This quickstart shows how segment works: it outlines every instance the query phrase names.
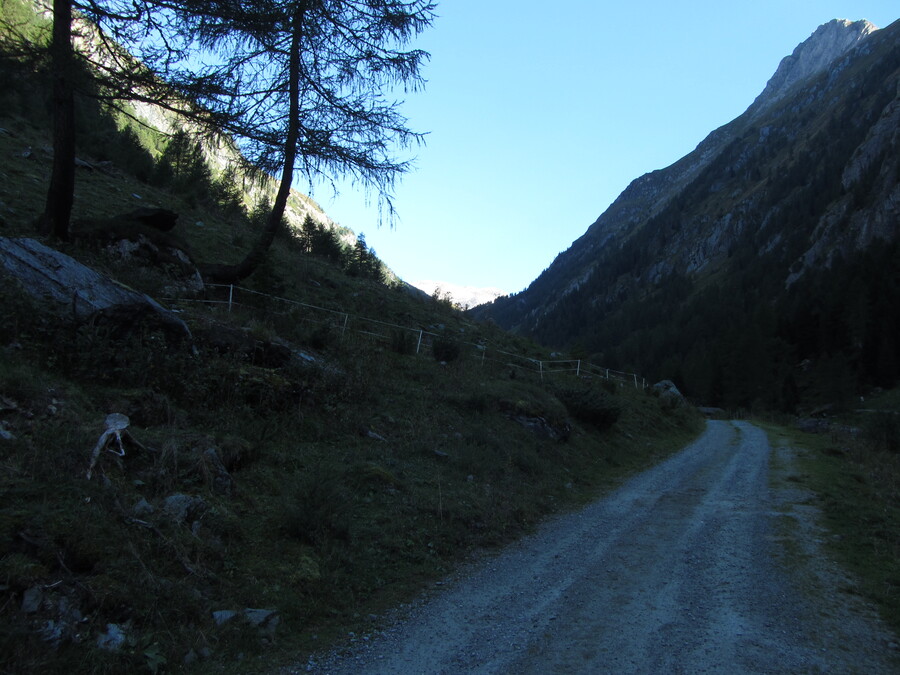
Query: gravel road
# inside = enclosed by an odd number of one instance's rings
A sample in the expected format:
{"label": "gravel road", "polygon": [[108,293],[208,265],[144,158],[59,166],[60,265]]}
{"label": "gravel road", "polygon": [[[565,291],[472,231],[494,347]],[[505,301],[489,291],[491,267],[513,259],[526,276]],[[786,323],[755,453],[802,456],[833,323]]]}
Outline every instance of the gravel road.
{"label": "gravel road", "polygon": [[771,449],[765,432],[749,423],[712,421],[698,440],[665,462],[629,480],[611,494],[581,510],[546,522],[537,532],[492,557],[468,566],[434,593],[396,615],[369,636],[357,636],[349,647],[312,658],[287,672],[412,674],[416,673],[900,673],[897,639],[858,597],[841,590],[850,582],[820,551],[821,536],[809,497],[796,482],[782,480],[794,456],[789,448]]}

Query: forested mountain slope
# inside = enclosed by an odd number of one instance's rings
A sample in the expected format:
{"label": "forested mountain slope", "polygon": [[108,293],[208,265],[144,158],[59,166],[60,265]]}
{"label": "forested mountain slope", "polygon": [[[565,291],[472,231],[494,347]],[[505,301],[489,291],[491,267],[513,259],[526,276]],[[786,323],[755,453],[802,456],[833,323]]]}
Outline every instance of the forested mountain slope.
{"label": "forested mountain slope", "polygon": [[552,345],[578,349],[613,367],[634,368],[653,377],[672,377],[696,399],[732,406],[762,405],[792,410],[800,403],[838,402],[869,387],[891,385],[900,375],[900,271],[897,240],[900,203],[898,136],[900,128],[900,23],[877,31],[867,22],[834,21],[822,26],[783,62],[765,90],[742,116],[712,133],[691,153],[668,168],[637,178],[578,240],[523,292],[476,309],[475,313]]}

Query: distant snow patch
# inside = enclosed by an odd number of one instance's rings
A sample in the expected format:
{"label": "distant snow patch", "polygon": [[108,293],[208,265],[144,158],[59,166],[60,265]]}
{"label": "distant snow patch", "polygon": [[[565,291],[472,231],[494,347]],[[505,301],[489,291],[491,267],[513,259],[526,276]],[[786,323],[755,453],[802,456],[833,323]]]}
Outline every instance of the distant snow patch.
{"label": "distant snow patch", "polygon": [[411,284],[433,297],[437,290],[441,298],[449,296],[452,302],[464,308],[471,308],[492,301],[498,297],[509,294],[505,290],[494,287],[479,287],[458,285],[446,282],[426,280],[411,283]]}

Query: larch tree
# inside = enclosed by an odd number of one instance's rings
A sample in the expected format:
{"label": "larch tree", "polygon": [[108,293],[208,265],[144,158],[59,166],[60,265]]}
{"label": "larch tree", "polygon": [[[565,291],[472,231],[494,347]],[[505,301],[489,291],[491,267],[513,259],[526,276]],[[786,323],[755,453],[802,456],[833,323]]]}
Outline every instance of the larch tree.
{"label": "larch tree", "polygon": [[260,168],[279,175],[279,186],[266,223],[251,250],[238,265],[206,265],[201,269],[207,279],[220,282],[237,282],[252,273],[263,259],[281,225],[295,176],[302,175],[310,186],[318,179],[333,184],[342,177],[362,186],[392,218],[394,213],[392,196],[396,178],[410,169],[410,160],[396,158],[396,152],[422,142],[423,135],[409,129],[399,101],[389,98],[398,86],[405,91],[417,89],[423,81],[420,71],[428,53],[408,46],[434,20],[434,4],[426,0],[266,0],[247,3],[236,0],[188,0],[183,7],[184,23],[197,38],[200,52],[219,56],[218,73],[228,74],[220,91],[237,93],[237,97],[197,95],[198,104],[211,111],[221,112],[222,130],[236,138],[243,152]]}
{"label": "larch tree", "polygon": [[75,124],[73,79],[75,66],[75,57],[72,42],[72,0],[54,0],[52,33],[50,47],[52,78],[52,117],[53,127],[52,131],[54,154],[47,197],[43,213],[39,220],[39,229],[63,240],[68,239],[70,218],[74,200],[75,174]]}
{"label": "larch tree", "polygon": [[[43,212],[37,221],[39,229],[59,239],[68,240],[71,214],[74,201],[76,140],[75,111],[75,94],[98,99],[115,108],[123,101],[144,101],[173,111],[197,124],[200,129],[215,131],[221,124],[221,110],[215,113],[196,104],[197,95],[237,98],[235,91],[225,92],[222,84],[226,79],[214,68],[204,68],[194,72],[178,69],[176,65],[189,59],[192,40],[182,28],[179,17],[168,0],[54,0],[52,10],[52,32],[47,54],[52,81],[53,159],[50,182]],[[43,46],[22,44],[25,53],[39,52]],[[75,48],[76,39],[80,40],[80,49]]]}

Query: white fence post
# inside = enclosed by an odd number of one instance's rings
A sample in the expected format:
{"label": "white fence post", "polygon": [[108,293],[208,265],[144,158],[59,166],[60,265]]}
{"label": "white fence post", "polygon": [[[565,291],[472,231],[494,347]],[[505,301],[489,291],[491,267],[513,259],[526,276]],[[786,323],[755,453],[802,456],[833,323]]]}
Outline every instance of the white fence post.
{"label": "white fence post", "polygon": [[577,362],[576,371],[576,377],[580,377],[580,371],[581,361],[580,358]]}
{"label": "white fence post", "polygon": [[229,293],[228,306],[228,310],[229,314],[232,310],[232,308],[233,294],[234,288],[233,284],[229,284]]}
{"label": "white fence post", "polygon": [[420,329],[417,344],[416,351],[416,355],[420,354],[419,353],[423,338],[423,331],[424,330]]}

